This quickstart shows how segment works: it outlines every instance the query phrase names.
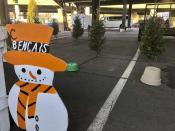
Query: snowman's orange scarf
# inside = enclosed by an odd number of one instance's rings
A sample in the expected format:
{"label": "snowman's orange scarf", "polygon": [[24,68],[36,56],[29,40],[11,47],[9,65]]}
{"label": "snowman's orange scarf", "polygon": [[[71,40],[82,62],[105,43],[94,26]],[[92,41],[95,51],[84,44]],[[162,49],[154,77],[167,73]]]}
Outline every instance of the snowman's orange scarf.
{"label": "snowman's orange scarf", "polygon": [[[23,82],[24,81],[19,81],[15,84],[18,85],[20,88],[20,92],[18,97],[17,110],[17,116],[19,129],[20,128],[25,130],[26,129],[25,118],[27,113],[29,119],[34,118],[36,114],[35,115],[36,109],[36,103],[37,97],[39,93],[48,93],[55,94],[56,92],[56,91],[53,86],[43,85],[31,83]],[[28,109],[28,112],[26,113],[26,109]]]}

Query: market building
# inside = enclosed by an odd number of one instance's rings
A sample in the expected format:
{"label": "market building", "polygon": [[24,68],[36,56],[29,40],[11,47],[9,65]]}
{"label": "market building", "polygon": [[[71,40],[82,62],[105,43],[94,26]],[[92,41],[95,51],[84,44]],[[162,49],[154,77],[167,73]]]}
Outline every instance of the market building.
{"label": "market building", "polygon": [[[170,24],[173,28],[175,25],[175,3],[171,0],[157,0],[157,5],[154,4],[155,0],[129,0],[125,2],[125,0],[114,1],[110,0],[93,0],[92,2],[88,0],[65,0],[62,2],[61,0],[36,0],[37,5],[38,7],[39,17],[41,22],[45,24],[47,24],[53,20],[51,19],[57,19],[59,23],[64,23],[64,21],[67,23],[69,28],[72,28],[73,20],[76,14],[79,14],[83,27],[86,28],[90,25],[92,24],[93,19],[99,18],[105,21],[105,26],[111,28],[119,28],[124,21],[126,27],[138,27],[139,23],[139,22],[144,20],[146,15],[149,15],[153,13],[155,8],[156,8],[158,12],[158,16],[162,17],[165,21],[169,18]],[[14,3],[14,1],[12,0],[8,0],[10,14],[10,18],[13,20],[18,18],[21,21],[27,22],[27,7],[28,1],[26,0],[18,0],[18,3]],[[14,13],[16,9],[20,12],[15,17],[15,13]],[[63,3],[64,2],[65,5],[63,9]],[[124,20],[123,22],[123,18],[125,18]],[[18,4],[18,7],[14,7],[17,6]]]}

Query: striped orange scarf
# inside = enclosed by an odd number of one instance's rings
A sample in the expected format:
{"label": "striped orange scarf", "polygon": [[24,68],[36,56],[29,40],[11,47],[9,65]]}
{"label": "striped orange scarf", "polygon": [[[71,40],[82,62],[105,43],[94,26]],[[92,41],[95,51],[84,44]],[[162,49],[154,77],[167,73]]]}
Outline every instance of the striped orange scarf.
{"label": "striped orange scarf", "polygon": [[20,88],[20,92],[18,97],[17,110],[17,116],[19,129],[20,128],[24,130],[26,129],[25,118],[26,110],[27,105],[28,107],[28,119],[31,119],[35,117],[36,106],[36,102],[38,94],[41,93],[49,93],[53,94],[57,93],[57,92],[53,86],[43,85],[31,83],[23,82],[24,81],[19,81],[15,84],[18,85]]}

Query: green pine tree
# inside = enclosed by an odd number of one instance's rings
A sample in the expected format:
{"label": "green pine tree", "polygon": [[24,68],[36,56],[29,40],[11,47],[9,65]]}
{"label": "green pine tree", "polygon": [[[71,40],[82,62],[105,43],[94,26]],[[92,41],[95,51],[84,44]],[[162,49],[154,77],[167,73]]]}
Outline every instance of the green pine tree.
{"label": "green pine tree", "polygon": [[37,4],[35,0],[29,0],[28,6],[27,19],[29,23],[40,23],[38,15],[38,11]]}
{"label": "green pine tree", "polygon": [[92,28],[90,30],[89,35],[90,43],[89,41],[89,46],[92,50],[96,51],[97,55],[98,56],[102,49],[104,44],[105,38],[105,32],[104,25],[103,21],[96,21],[95,23],[94,21]]}
{"label": "green pine tree", "polygon": [[78,16],[77,16],[74,21],[73,29],[72,36],[73,38],[77,39],[81,36],[82,36],[84,32],[84,28],[83,30],[82,25],[80,20]]}
{"label": "green pine tree", "polygon": [[163,37],[163,33],[161,28],[162,26],[162,22],[161,18],[159,18],[155,16],[151,17],[148,21],[147,19],[143,32],[143,36],[142,36],[140,49],[142,53],[143,54],[149,58],[149,59],[153,58],[153,59],[162,54],[165,49],[164,44]]}

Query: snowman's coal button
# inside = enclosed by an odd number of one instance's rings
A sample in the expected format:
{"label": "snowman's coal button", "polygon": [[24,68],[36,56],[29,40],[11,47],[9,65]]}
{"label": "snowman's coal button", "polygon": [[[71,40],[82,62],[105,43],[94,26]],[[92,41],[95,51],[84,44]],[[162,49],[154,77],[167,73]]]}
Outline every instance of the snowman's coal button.
{"label": "snowman's coal button", "polygon": [[39,127],[37,123],[35,126],[36,131],[39,131]]}
{"label": "snowman's coal button", "polygon": [[35,119],[38,123],[39,119],[38,114],[37,116],[36,114]]}
{"label": "snowman's coal button", "polygon": [[26,73],[26,69],[24,68],[23,68],[20,70],[24,73]]}
{"label": "snowman's coal button", "polygon": [[39,75],[43,74],[42,73],[42,72],[39,68],[37,71],[38,76]]}

